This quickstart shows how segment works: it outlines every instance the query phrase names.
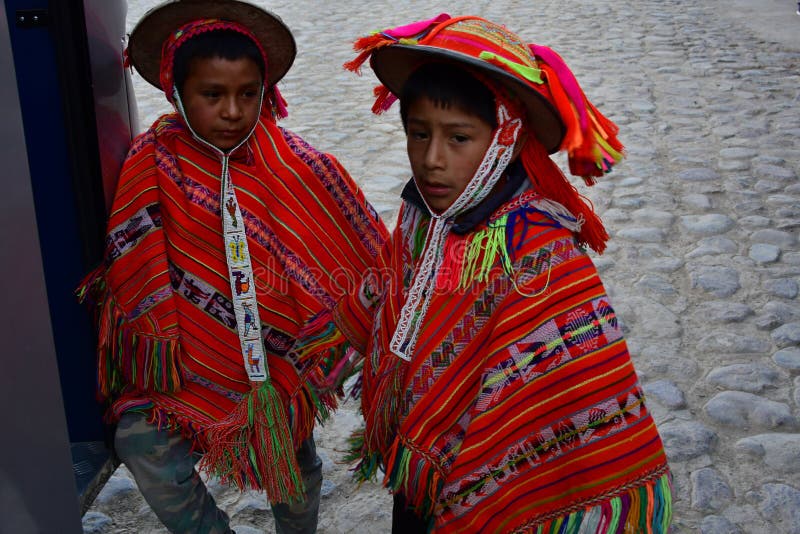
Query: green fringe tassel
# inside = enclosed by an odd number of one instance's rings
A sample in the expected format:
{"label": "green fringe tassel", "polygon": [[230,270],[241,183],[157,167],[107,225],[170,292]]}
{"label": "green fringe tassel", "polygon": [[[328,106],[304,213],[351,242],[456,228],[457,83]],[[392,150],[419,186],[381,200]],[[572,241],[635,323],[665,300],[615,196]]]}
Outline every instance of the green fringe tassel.
{"label": "green fringe tassel", "polygon": [[426,517],[431,515],[443,484],[443,479],[430,460],[418,453],[409,449],[402,440],[398,438],[389,454],[386,463],[387,472],[384,485],[394,492],[402,493],[411,507]]}
{"label": "green fringe tassel", "polygon": [[488,280],[489,274],[499,256],[501,266],[507,275],[511,275],[513,271],[512,262],[507,249],[506,230],[508,219],[508,214],[506,214],[489,223],[486,228],[475,233],[464,251],[464,260],[458,288],[462,290],[468,288],[474,281],[483,282]]}
{"label": "green fringe tassel", "polygon": [[107,398],[120,391],[127,383],[142,391],[169,392],[180,391],[182,385],[180,344],[177,337],[157,336],[136,332],[123,310],[117,303],[108,289],[104,275],[104,271],[101,266],[86,277],[76,291],[79,302],[89,304],[93,309],[98,332],[97,365],[97,379],[98,391],[102,397]]}
{"label": "green fringe tassel", "polygon": [[358,462],[353,469],[353,477],[360,483],[368,481],[377,482],[377,475],[381,462],[381,455],[376,452],[368,452],[364,450],[365,445],[364,430],[363,426],[361,429],[354,431],[348,439],[348,448],[344,459],[348,463]]}
{"label": "green fringe tassel", "polygon": [[212,425],[206,432],[207,450],[200,463],[200,469],[219,477],[224,482],[233,482],[241,491],[250,488],[264,490],[272,503],[292,503],[304,500],[304,486],[297,463],[283,400],[271,381],[267,380],[249,392],[228,417]]}

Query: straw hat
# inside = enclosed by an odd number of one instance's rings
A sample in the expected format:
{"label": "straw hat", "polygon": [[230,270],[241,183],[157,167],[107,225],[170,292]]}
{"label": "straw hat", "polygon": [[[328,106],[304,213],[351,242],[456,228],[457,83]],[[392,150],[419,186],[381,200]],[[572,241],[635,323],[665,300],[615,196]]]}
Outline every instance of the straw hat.
{"label": "straw hat", "polygon": [[189,22],[199,19],[219,19],[237,23],[247,28],[255,35],[266,55],[267,65],[266,81],[268,86],[273,86],[287,73],[293,62],[296,54],[296,47],[294,39],[289,29],[278,16],[252,4],[236,0],[171,0],[160,5],[147,12],[133,30],[130,36],[128,49],[128,59],[143,78],[156,87],[162,89],[160,81],[160,66],[162,55],[162,46],[172,32]]}

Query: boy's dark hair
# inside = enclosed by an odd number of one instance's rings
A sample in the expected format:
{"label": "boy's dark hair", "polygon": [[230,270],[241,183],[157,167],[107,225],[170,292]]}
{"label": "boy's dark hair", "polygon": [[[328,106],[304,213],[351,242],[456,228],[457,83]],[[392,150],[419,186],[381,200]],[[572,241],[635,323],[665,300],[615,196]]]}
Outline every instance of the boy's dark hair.
{"label": "boy's dark hair", "polygon": [[220,58],[233,61],[244,58],[250,59],[257,64],[263,81],[265,77],[265,66],[263,57],[258,47],[250,38],[238,32],[231,30],[219,30],[202,33],[186,41],[175,53],[173,71],[174,81],[177,88],[182,93],[184,83],[188,75],[192,60],[198,59]]}
{"label": "boy's dark hair", "polygon": [[464,111],[475,115],[495,129],[497,125],[495,97],[491,90],[466,70],[448,63],[427,63],[416,70],[410,75],[403,88],[400,97],[400,112],[403,125],[406,129],[409,109],[414,102],[423,97],[427,97],[436,105],[445,109],[454,106]]}

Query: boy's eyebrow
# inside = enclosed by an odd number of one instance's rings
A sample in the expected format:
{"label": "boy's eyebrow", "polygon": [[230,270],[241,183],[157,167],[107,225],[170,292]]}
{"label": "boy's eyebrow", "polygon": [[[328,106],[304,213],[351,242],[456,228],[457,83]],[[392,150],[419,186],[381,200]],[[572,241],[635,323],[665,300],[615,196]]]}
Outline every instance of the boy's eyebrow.
{"label": "boy's eyebrow", "polygon": [[[461,122],[456,121],[452,122],[446,122],[442,124],[446,127],[467,128],[473,129],[477,127],[474,123],[470,122]],[[407,123],[427,124],[430,122],[421,118],[409,116],[407,119]]]}
{"label": "boy's eyebrow", "polygon": [[[202,79],[198,84],[204,87],[218,88],[216,87],[224,88],[226,85],[226,83],[222,81],[211,80],[207,79]],[[260,79],[254,79],[245,83],[241,84],[241,86],[261,86],[262,83]]]}

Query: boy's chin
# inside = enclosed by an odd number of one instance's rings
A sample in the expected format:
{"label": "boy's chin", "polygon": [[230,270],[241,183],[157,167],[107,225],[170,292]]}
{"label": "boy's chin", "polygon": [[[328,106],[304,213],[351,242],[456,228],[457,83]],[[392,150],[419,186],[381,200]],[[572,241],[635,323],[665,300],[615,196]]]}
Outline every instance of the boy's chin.
{"label": "boy's chin", "polygon": [[208,141],[218,149],[224,152],[226,152],[240,145],[246,139],[244,137],[237,139],[216,139]]}
{"label": "boy's chin", "polygon": [[239,143],[226,144],[222,144],[212,143],[216,148],[224,152],[230,151],[231,150],[239,144]]}
{"label": "boy's chin", "polygon": [[447,210],[453,203],[453,201],[444,201],[441,199],[437,199],[425,198],[426,202],[432,212],[437,215],[441,214]]}

